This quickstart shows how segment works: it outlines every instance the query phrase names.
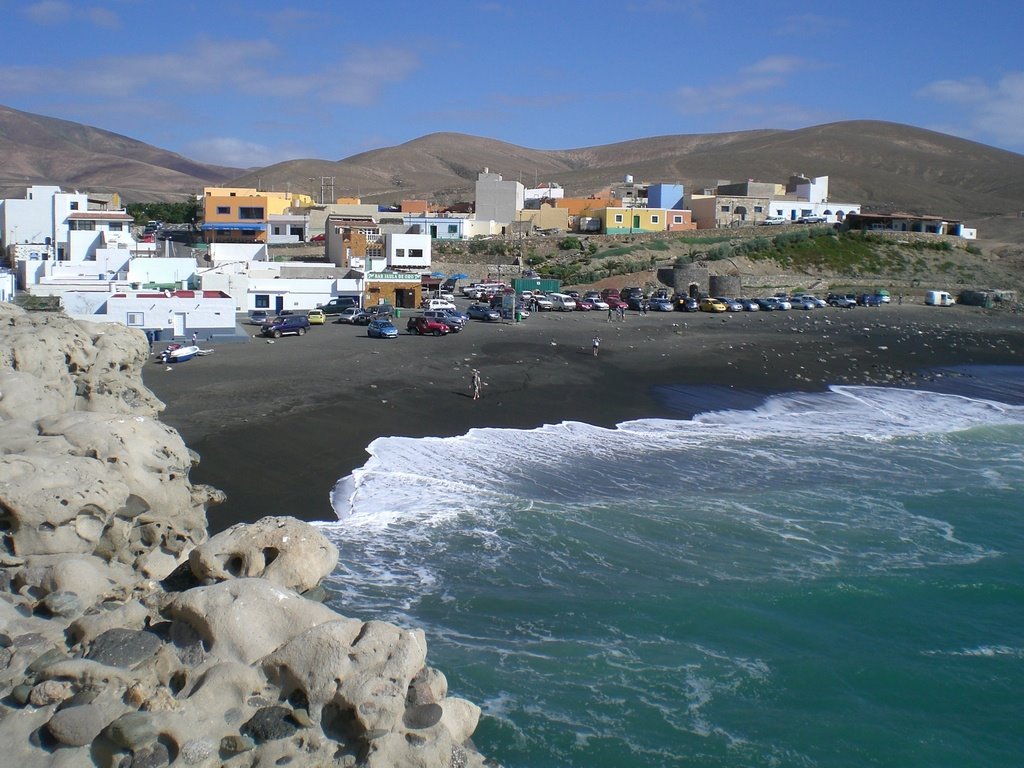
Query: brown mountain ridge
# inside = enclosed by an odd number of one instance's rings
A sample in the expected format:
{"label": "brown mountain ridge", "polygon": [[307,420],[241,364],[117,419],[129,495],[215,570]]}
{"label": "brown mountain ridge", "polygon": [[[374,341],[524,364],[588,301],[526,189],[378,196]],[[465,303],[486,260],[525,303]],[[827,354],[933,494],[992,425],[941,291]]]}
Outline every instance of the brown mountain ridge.
{"label": "brown mountain ridge", "polygon": [[368,202],[396,202],[413,197],[448,203],[471,200],[476,173],[486,168],[529,186],[550,181],[560,183],[571,197],[595,193],[630,174],[639,181],[684,183],[690,191],[712,186],[721,180],[785,181],[793,173],[830,177],[830,198],[861,203],[866,211],[929,213],[966,221],[969,225],[1004,230],[1011,240],[1024,240],[1018,212],[1024,211],[1024,155],[916,127],[879,121],[846,121],[792,130],[761,130],[708,134],[655,136],[600,146],[557,150],[541,150],[459,133],[435,133],[395,146],[360,153],[340,160],[296,159],[249,171],[199,163],[115,133],[0,106],[0,194],[19,197],[28,183],[46,183],[96,191],[118,191],[125,200],[176,199],[208,185],[250,186],[268,190],[320,193],[320,177],[333,177],[334,196],[357,196]]}

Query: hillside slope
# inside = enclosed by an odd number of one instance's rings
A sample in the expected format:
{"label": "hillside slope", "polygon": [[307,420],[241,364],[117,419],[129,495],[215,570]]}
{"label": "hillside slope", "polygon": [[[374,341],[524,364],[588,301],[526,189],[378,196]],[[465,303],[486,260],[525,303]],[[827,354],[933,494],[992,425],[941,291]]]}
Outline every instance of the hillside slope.
{"label": "hillside slope", "polygon": [[70,189],[119,192],[126,201],[141,200],[176,199],[185,194],[198,192],[205,185],[223,183],[240,173],[240,169],[206,165],[121,135],[72,122],[28,113],[0,105],[0,197],[21,197],[29,184],[57,185]]}

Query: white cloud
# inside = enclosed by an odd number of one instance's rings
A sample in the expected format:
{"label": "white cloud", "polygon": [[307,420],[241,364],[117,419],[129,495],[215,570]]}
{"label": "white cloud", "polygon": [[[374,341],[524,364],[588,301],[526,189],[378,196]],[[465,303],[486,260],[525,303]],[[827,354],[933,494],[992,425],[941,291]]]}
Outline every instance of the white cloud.
{"label": "white cloud", "polygon": [[62,0],[42,0],[24,7],[23,13],[28,20],[34,23],[42,25],[54,25],[66,23],[74,23],[84,19],[96,26],[112,29],[118,29],[121,25],[119,16],[113,11],[108,8],[100,7],[82,8]]}
{"label": "white cloud", "polygon": [[959,110],[959,115],[947,114],[942,117],[945,124],[959,127],[951,132],[1019,150],[1024,149],[1024,70],[1005,73],[998,81],[990,84],[979,78],[965,78],[957,80],[941,80],[930,83],[916,93],[917,97],[951,105]]}
{"label": "white cloud", "polygon": [[358,48],[335,69],[320,77],[324,99],[350,105],[365,106],[376,102],[382,90],[389,84],[402,81],[420,68],[420,60],[413,52],[398,48],[385,46],[378,48]]}
{"label": "white cloud", "polygon": [[806,60],[795,56],[778,55],[764,58],[741,70],[745,73],[757,75],[781,75],[790,74],[797,71],[806,70],[814,66]]}
{"label": "white cloud", "polygon": [[51,25],[66,22],[72,14],[72,8],[71,4],[57,0],[44,0],[34,3],[25,7],[23,13],[31,21],[38,24]]}
{"label": "white cloud", "polygon": [[265,145],[236,138],[224,137],[211,137],[192,142],[185,147],[186,156],[205,163],[242,168],[265,166],[281,161],[281,153]]}
{"label": "white cloud", "polygon": [[677,108],[688,113],[707,113],[711,112],[741,114],[748,113],[752,108],[751,99],[758,95],[780,90],[786,86],[791,75],[817,67],[816,63],[798,57],[788,56],[774,56],[764,58],[739,70],[733,77],[722,79],[705,87],[685,86],[675,90],[675,101]]}

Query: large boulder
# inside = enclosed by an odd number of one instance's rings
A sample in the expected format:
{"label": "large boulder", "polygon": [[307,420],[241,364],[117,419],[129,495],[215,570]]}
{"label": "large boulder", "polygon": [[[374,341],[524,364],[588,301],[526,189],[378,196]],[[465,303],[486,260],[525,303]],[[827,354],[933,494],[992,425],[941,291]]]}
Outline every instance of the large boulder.
{"label": "large boulder", "polygon": [[290,517],[266,517],[254,523],[233,525],[192,550],[189,556],[189,565],[195,577],[206,584],[236,578],[262,578],[283,587],[301,592],[311,589],[332,572],[338,561],[338,548],[313,526]]}
{"label": "large boulder", "polygon": [[196,587],[172,598],[163,612],[167,617],[184,622],[197,633],[211,653],[224,660],[234,660],[250,664],[273,651],[296,635],[313,626],[338,619],[338,615],[328,608],[261,579],[238,579],[206,587]]}

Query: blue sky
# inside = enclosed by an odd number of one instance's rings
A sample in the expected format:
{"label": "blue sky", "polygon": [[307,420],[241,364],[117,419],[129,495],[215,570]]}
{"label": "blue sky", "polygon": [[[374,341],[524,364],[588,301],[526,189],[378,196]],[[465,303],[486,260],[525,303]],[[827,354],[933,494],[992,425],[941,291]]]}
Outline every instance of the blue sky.
{"label": "blue sky", "polygon": [[0,55],[0,105],[111,130],[200,161],[248,168],[305,156],[333,160],[440,131],[467,133],[539,149],[573,149],[656,135],[706,133],[761,128],[796,128],[849,119],[883,119],[935,130],[1024,153],[1024,11],[1019,1],[989,0],[966,5],[948,0],[788,3],[694,0],[594,0],[590,2],[423,1],[386,3],[225,1],[90,0],[0,0],[5,35]]}

